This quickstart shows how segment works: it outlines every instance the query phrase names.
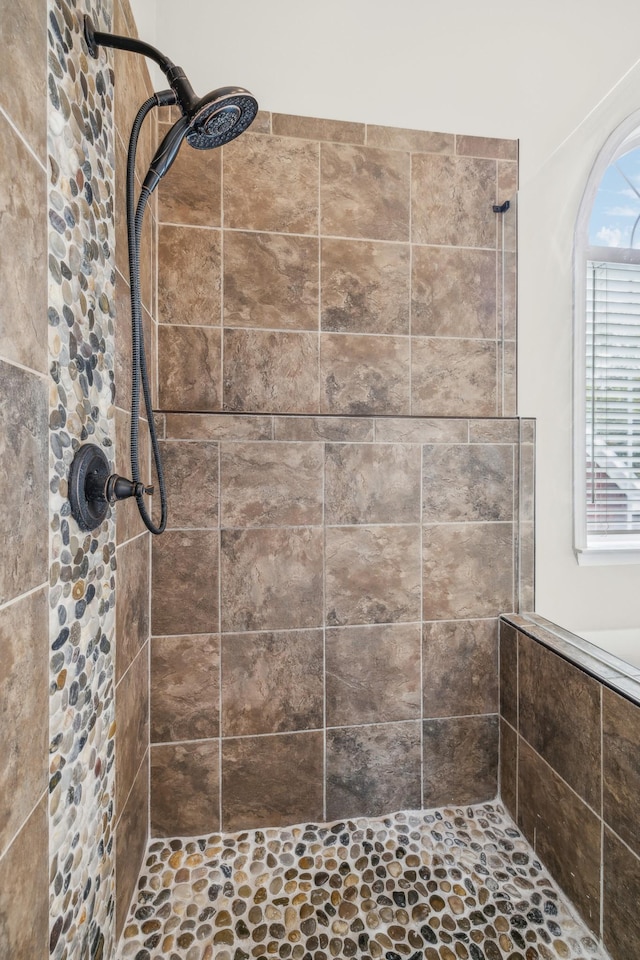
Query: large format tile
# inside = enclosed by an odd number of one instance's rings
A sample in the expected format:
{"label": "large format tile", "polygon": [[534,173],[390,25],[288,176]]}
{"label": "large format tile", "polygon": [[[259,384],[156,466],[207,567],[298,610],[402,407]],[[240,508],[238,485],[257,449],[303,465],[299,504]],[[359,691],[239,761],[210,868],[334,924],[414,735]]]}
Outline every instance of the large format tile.
{"label": "large format tile", "polygon": [[[191,149],[184,144],[175,161],[158,188],[158,215],[160,222],[198,226],[221,226],[221,150],[202,151]],[[159,124],[159,137],[163,138],[170,128],[165,124]]]}
{"label": "large format tile", "polygon": [[605,822],[640,856],[640,822],[638,816],[638,798],[640,794],[640,707],[603,686],[603,817]]}
{"label": "large format tile", "polygon": [[148,536],[141,536],[122,545],[117,549],[117,582],[116,625],[116,684],[149,637],[150,624],[149,609],[150,574],[150,545]]}
{"label": "large format tile", "polygon": [[322,523],[323,509],[323,475],[322,446],[318,443],[261,442],[223,443],[221,449],[220,472],[221,525],[225,527],[239,527],[317,525]]}
{"label": "large format tile", "polygon": [[329,727],[416,719],[420,717],[420,624],[370,624],[365,626],[326,628],[326,723]]}
{"label": "large format tile", "polygon": [[226,737],[316,729],[323,726],[323,636],[321,630],[288,630],[282,633],[256,633],[224,636],[222,643],[222,735]]}
{"label": "large format tile", "polygon": [[116,717],[117,731],[116,768],[116,817],[120,817],[148,747],[149,737],[149,653],[147,645],[134,661],[116,687]]}
{"label": "large format tile", "polygon": [[487,340],[432,338],[415,338],[411,339],[411,415],[438,417],[487,417],[496,415],[497,377],[496,342]]}
{"label": "large format tile", "polygon": [[409,241],[410,173],[409,154],[368,147],[337,144],[321,144],[321,180],[320,191],[321,213],[321,231],[323,235],[383,240]]}
{"label": "large format tile", "polygon": [[366,131],[366,141],[369,146],[423,153],[450,154],[455,153],[455,136],[451,134],[419,130],[367,124]]}
{"label": "large format tile", "polygon": [[47,800],[45,796],[40,802],[0,863],[0,929],[2,936],[2,955],[9,960],[45,958],[49,956],[50,949],[48,897],[49,891],[49,857]]}
{"label": "large format tile", "polygon": [[0,361],[0,473],[3,496],[2,510],[0,514],[0,539],[3,551],[3,561],[0,565],[0,604],[5,602],[39,585],[47,579],[48,543],[48,468],[47,458],[48,426],[47,386],[43,381],[26,371]]}
{"label": "large format tile", "polygon": [[491,207],[496,203],[496,164],[491,160],[421,154],[412,157],[412,237],[413,243],[492,248],[496,248],[496,216]]}
{"label": "large format tile", "polygon": [[225,226],[243,230],[271,231],[281,233],[316,234],[318,229],[318,179],[319,147],[317,143],[283,137],[254,135],[248,133],[223,147],[224,182],[223,195]]}
{"label": "large format tile", "polygon": [[380,525],[328,528],[326,532],[326,568],[325,579],[326,601],[326,622],[331,625],[412,621],[420,620],[420,527]]}
{"label": "large format tile", "polygon": [[604,836],[603,865],[603,940],[613,960],[626,960],[636,956],[640,937],[640,916],[637,905],[640,901],[640,860],[615,836],[611,830],[605,827]]}
{"label": "large format tile", "polygon": [[149,763],[144,761],[138,772],[132,790],[124,809],[120,814],[115,833],[116,858],[115,862],[116,878],[116,939],[121,935],[128,908],[135,890],[146,847],[149,831],[148,813],[149,803]]}
{"label": "large format tile", "polygon": [[176,441],[160,442],[160,447],[165,479],[167,500],[167,528],[215,528],[218,523],[218,443],[203,440],[186,442]]}
{"label": "large format tile", "polygon": [[423,619],[430,620],[494,617],[513,608],[513,525],[509,523],[447,523],[425,525],[423,529]]}
{"label": "large format tile", "polygon": [[420,765],[420,722],[381,724],[333,729],[327,732],[327,815],[330,819],[379,815],[389,810],[421,808]]}
{"label": "large format tile", "polygon": [[403,337],[322,333],[320,340],[320,403],[322,412],[341,415],[384,414],[406,415],[409,411],[410,357],[410,339]]}
{"label": "large format tile", "polygon": [[195,327],[176,325],[161,325],[158,331],[159,406],[161,410],[214,411],[221,409],[222,392],[221,386],[221,329],[214,327]]}
{"label": "large format tile", "polygon": [[591,929],[598,931],[600,919],[600,899],[601,825],[599,819],[521,737],[519,743],[518,792],[518,824],[556,880],[574,904]]}
{"label": "large format tile", "polygon": [[228,327],[245,327],[269,329],[318,329],[319,293],[319,241],[311,237],[232,231],[225,231],[224,242],[224,324]]}
{"label": "large format tile", "polygon": [[249,826],[279,826],[294,823],[315,821],[321,818],[323,807],[323,736],[321,732],[302,732],[255,738],[225,739],[223,743],[222,768],[222,825],[225,830],[239,830]]}
{"label": "large format tile", "polygon": [[410,250],[408,244],[369,242],[332,239],[322,239],[321,255],[322,301],[321,325],[323,330],[355,333],[408,334],[410,309]]}
{"label": "large format tile", "polygon": [[[47,341],[47,227],[60,242],[55,226],[61,218],[51,225],[47,221],[46,196],[46,175],[4,117],[0,117],[0,165],[6,173],[0,183],[0,219],[2,223],[2,270],[0,274],[0,355],[43,373],[47,371],[48,362]],[[30,20],[30,14],[10,12],[23,5],[2,4],[2,30],[10,28],[5,19]],[[12,34],[12,40],[3,45],[3,52],[22,47],[20,35]],[[30,76],[34,65],[30,64],[21,77]],[[21,83],[12,85],[15,93],[24,88]],[[0,80],[0,97],[5,83]],[[64,234],[66,226],[63,220],[60,227]],[[6,69],[10,69],[10,64],[5,62]]]}
{"label": "large format tile", "polygon": [[476,443],[465,445],[425,445],[423,449],[422,496],[424,522],[490,521],[504,521],[513,519],[514,503],[514,447],[510,445]]}
{"label": "large format tile", "polygon": [[0,852],[4,849],[30,812],[46,788],[49,723],[47,651],[48,624],[47,589],[42,589],[0,610],[0,661],[2,668],[0,679],[0,780],[6,787],[0,794]]}
{"label": "large format tile", "polygon": [[500,621],[499,627],[500,687],[500,714],[514,729],[518,730],[518,632],[510,624]]}
{"label": "large format tile", "polygon": [[[0,79],[0,104],[44,165],[46,161],[46,85],[47,63],[47,37],[46,33],[47,9],[46,0],[33,0],[28,4],[6,3],[2,8],[3,56],[3,70]],[[19,178],[12,178],[12,187],[17,188]],[[11,248],[4,246],[6,234],[3,238],[3,253]],[[21,78],[17,84],[15,78]]]}
{"label": "large format tile", "polygon": [[515,730],[501,717],[500,722],[499,780],[500,786],[500,796],[511,816],[517,820],[518,736]]}
{"label": "large format tile", "polygon": [[167,225],[161,225],[158,234],[158,318],[161,323],[185,325],[221,325],[221,232],[217,230]]}
{"label": "large format tile", "polygon": [[411,329],[412,335],[491,339],[496,337],[496,255],[493,251],[414,246],[412,252]]}
{"label": "large format tile", "polygon": [[423,627],[423,716],[431,718],[497,713],[498,693],[497,620],[460,620],[425,623]]}
{"label": "large format tile", "polygon": [[151,747],[150,801],[151,836],[193,836],[211,833],[219,828],[219,742],[214,740],[189,743],[156,745]]}
{"label": "large format tile", "polygon": [[320,528],[299,527],[283,529],[274,528],[239,530],[223,530],[221,534],[221,587],[222,631],[227,632],[288,629],[293,623],[299,628],[322,625],[322,577],[323,561],[322,532]]}
{"label": "large format tile", "polygon": [[213,738],[219,736],[220,664],[220,641],[217,635],[204,634],[172,637],[154,637],[151,643],[150,686],[150,737],[152,742],[164,742]]}
{"label": "large format tile", "polygon": [[495,715],[424,720],[423,725],[423,804],[425,808],[446,803],[460,805],[492,799],[497,794],[498,743],[498,719]]}
{"label": "large format tile", "polygon": [[363,144],[365,136],[365,125],[360,123],[274,113],[272,117],[273,133],[284,136],[297,137],[313,140],[325,140],[334,142],[357,143]]}
{"label": "large format tile", "polygon": [[226,329],[224,336],[224,409],[229,411],[261,413],[312,413],[318,411],[318,334],[309,332],[293,332]]}
{"label": "large format tile", "polygon": [[600,811],[601,795],[601,731],[600,684],[577,667],[558,656],[538,642],[520,634],[518,656],[519,696],[519,733],[594,810]]}
{"label": "large format tile", "polygon": [[152,561],[152,631],[155,636],[183,635],[187,629],[195,633],[215,633],[218,629],[218,536],[207,530],[182,530],[178,531],[167,531],[159,538],[154,538]]}
{"label": "large format tile", "polygon": [[344,443],[328,444],[325,448],[325,518],[327,524],[396,523],[416,523],[420,521],[420,448],[416,445],[398,444]]}

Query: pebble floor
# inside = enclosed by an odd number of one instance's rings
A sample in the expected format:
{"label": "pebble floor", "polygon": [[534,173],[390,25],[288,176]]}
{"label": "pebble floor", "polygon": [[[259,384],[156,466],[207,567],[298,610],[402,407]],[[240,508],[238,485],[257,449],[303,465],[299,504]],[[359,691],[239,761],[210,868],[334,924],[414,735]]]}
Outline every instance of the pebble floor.
{"label": "pebble floor", "polygon": [[606,955],[569,908],[526,841],[499,804],[485,804],[462,809],[446,808],[417,813],[398,813],[388,817],[221,834],[201,838],[152,840],[120,943],[119,960],[270,960],[328,960],[334,958],[409,960],[606,960]]}

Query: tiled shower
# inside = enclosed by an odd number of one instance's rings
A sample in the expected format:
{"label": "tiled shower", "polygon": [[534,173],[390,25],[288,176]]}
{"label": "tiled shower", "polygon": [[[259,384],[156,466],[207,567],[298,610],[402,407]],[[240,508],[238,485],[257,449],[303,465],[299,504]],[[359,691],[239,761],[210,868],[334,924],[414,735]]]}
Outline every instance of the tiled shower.
{"label": "tiled shower", "polygon": [[[141,60],[121,52],[91,62],[81,41],[81,8],[74,2],[40,0],[3,11],[3,50],[12,71],[31,78],[17,94],[0,78],[2,168],[22,174],[2,181],[1,440],[7,493],[1,514],[8,559],[1,567],[0,646],[3,655],[0,829],[0,957],[113,958],[121,956],[215,957],[290,956],[483,957],[595,957],[601,930],[615,960],[626,960],[636,931],[613,872],[589,909],[544,846],[535,848],[580,909],[591,936],[566,914],[553,882],[495,800],[498,793],[535,847],[537,822],[548,815],[549,791],[523,795],[528,755],[554,764],[537,737],[505,708],[499,727],[498,616],[533,607],[533,421],[517,419],[515,403],[515,210],[517,145],[506,141],[260,113],[249,133],[217,152],[182,151],[147,218],[141,277],[146,336],[158,368],[153,387],[169,489],[169,529],[152,543],[129,502],[92,535],[81,536],[68,517],[66,478],[73,449],[87,440],[99,441],[121,473],[127,473],[130,346],[123,174],[130,121],[151,87]],[[631,890],[637,846],[632,816],[615,816],[627,793],[610,788],[604,831]],[[136,31],[127,3],[97,0],[88,12],[104,30]],[[495,901],[486,863],[514,881]],[[139,173],[144,174],[157,134],[152,123],[142,141]],[[640,741],[635,710],[620,728],[631,743]],[[629,762],[608,766],[608,784],[629,776]]]}

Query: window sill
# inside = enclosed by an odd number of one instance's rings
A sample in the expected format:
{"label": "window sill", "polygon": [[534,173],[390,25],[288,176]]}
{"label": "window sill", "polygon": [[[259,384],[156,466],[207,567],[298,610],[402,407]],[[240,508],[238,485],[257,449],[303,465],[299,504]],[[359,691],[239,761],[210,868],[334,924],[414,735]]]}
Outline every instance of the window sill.
{"label": "window sill", "polygon": [[592,546],[585,548],[576,548],[575,552],[578,565],[587,566],[621,565],[626,564],[640,564],[640,544],[632,547],[614,543],[607,545]]}

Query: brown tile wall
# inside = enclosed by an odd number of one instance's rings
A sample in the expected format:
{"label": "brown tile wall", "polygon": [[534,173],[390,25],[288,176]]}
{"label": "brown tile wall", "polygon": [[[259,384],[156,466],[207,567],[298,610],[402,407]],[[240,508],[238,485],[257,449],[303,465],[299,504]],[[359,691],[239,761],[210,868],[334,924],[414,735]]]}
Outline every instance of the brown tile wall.
{"label": "brown tile wall", "polygon": [[[4,5],[2,13],[1,59],[7,68],[0,80],[0,260],[0,484],[3,494],[0,506],[0,539],[3,547],[0,568],[0,743],[0,953],[9,957],[48,956],[48,832],[47,811],[49,698],[48,693],[48,439],[46,87],[47,7],[43,0],[23,5]],[[25,78],[16,88],[15,76]]]}
{"label": "brown tile wall", "polygon": [[160,410],[306,414],[493,417],[515,415],[515,239],[513,206],[506,216],[494,214],[492,205],[514,197],[517,184],[517,142],[261,113],[248,133],[217,151],[205,153],[185,148],[159,189],[159,402]]}
{"label": "brown tile wall", "polygon": [[553,875],[595,934],[601,937],[613,960],[627,960],[636,955],[640,934],[637,905],[640,900],[640,823],[637,800],[640,789],[640,703],[611,688],[612,683],[640,688],[637,680],[602,682],[560,653],[575,657],[576,652],[550,631],[517,617],[500,621],[500,662],[501,792],[503,801]]}
{"label": "brown tile wall", "polygon": [[[119,504],[116,513],[116,548],[117,570],[115,679],[116,683],[116,912],[116,939],[120,935],[137,879],[148,836],[149,738],[150,564],[150,535],[145,529],[133,499]],[[115,371],[116,471],[130,477],[131,332],[125,198],[126,158],[130,129],[137,110],[153,90],[144,58],[120,51],[114,51],[114,136],[116,151],[115,253],[116,269]],[[141,289],[145,337],[150,371],[154,374],[157,344],[156,301],[156,198],[147,209],[141,249]],[[136,175],[137,190],[147,169],[157,137],[157,122],[153,111],[143,126],[139,142]],[[114,0],[113,32],[123,35],[138,36],[128,0]],[[143,417],[140,422],[141,469],[143,477],[151,477],[147,425]],[[156,385],[154,375],[152,385],[154,397]]]}
{"label": "brown tile wall", "polygon": [[498,727],[497,614],[518,607],[520,431],[530,423],[509,420],[258,416],[173,413],[160,416],[169,492],[169,530],[154,540],[151,661],[151,829],[154,834],[184,834],[382,813],[392,809],[482,801],[497,791]]}

